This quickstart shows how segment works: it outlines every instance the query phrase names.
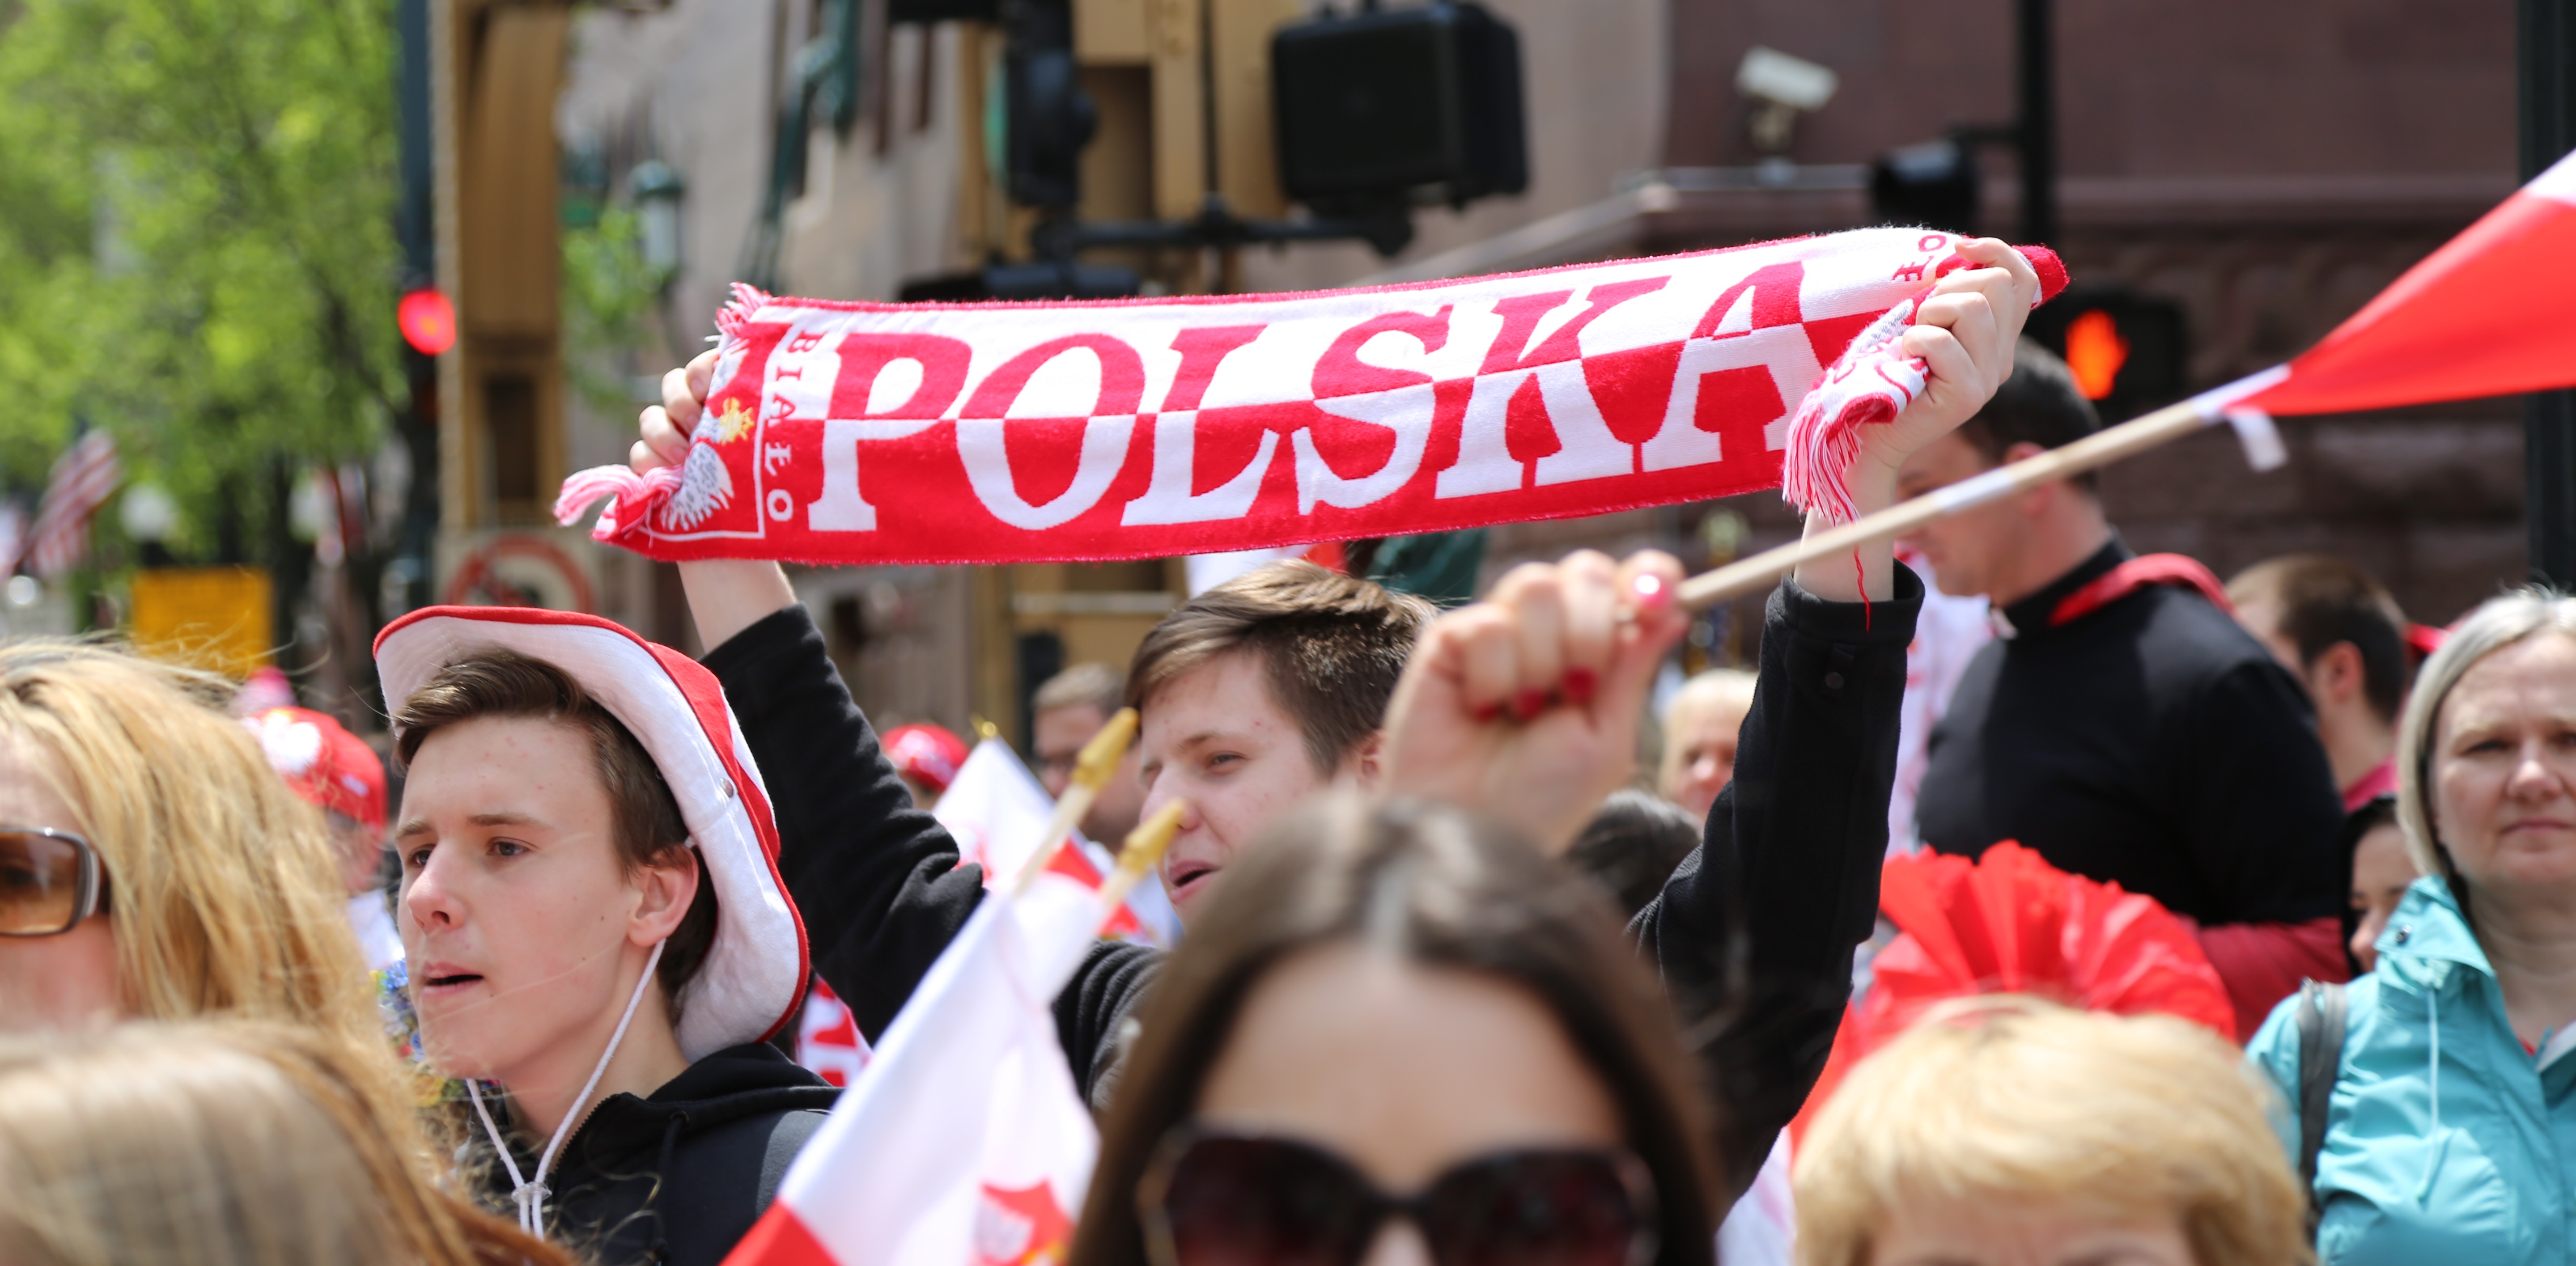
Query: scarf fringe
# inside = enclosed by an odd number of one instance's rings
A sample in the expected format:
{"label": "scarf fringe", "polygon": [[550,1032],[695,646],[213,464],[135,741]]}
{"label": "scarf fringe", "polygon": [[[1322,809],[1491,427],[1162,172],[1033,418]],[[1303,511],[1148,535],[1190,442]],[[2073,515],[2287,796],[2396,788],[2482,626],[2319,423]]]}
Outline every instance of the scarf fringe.
{"label": "scarf fringe", "polygon": [[1927,290],[1899,304],[1862,330],[1807,396],[1792,421],[1783,458],[1782,494],[1784,501],[1803,510],[1821,512],[1831,524],[1849,523],[1856,515],[1849,485],[1849,470],[1859,451],[1861,426],[1892,423],[1923,389],[1929,372],[1925,361],[1901,353],[1902,333],[1910,327]]}
{"label": "scarf fringe", "polygon": [[[1922,393],[1928,381],[1928,364],[1901,352],[1901,338],[1933,291],[1928,287],[1896,305],[1857,334],[1804,399],[1792,421],[1784,454],[1781,491],[1784,501],[1802,510],[1821,512],[1831,524],[1849,523],[1857,516],[1849,488],[1849,469],[1859,450],[1862,426],[1891,423]],[[2070,278],[2059,255],[2043,245],[2017,247],[2033,267],[2040,284],[2034,307],[2064,290]],[[1955,253],[1931,271],[1934,280],[1973,264]]]}
{"label": "scarf fringe", "polygon": [[715,324],[728,343],[744,337],[745,329],[755,314],[773,301],[773,297],[760,289],[741,282],[731,284],[731,299],[718,311]]}
{"label": "scarf fringe", "polygon": [[664,467],[639,476],[625,466],[611,465],[585,469],[566,479],[554,508],[554,519],[563,526],[573,526],[592,505],[604,498],[611,501],[592,528],[592,539],[609,543],[622,522],[640,521],[653,507],[667,500],[682,482],[679,467]]}

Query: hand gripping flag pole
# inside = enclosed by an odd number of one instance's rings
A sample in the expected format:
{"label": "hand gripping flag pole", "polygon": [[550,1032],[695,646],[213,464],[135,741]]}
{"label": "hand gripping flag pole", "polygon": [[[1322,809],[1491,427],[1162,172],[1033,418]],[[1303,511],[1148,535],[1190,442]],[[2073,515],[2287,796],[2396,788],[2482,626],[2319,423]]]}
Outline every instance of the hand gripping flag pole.
{"label": "hand gripping flag pole", "polygon": [[2285,458],[2271,416],[2355,411],[2576,386],[2576,307],[2566,297],[2576,291],[2576,155],[2563,159],[2415,266],[2307,352],[2288,362],[2046,453],[1998,468],[1813,536],[1689,579],[1679,589],[1682,605],[1696,609],[1764,588],[1804,562],[1843,555],[1866,543],[1889,539],[1983,502],[2101,467],[2225,421],[2236,429],[2256,469],[2274,468]]}
{"label": "hand gripping flag pole", "polygon": [[[1071,782],[1057,804],[1039,847],[1012,880],[1011,891],[1014,896],[1025,894],[1070,839],[1075,826],[1086,815],[1136,736],[1140,716],[1134,708],[1121,708],[1081,750]],[[1127,888],[1120,888],[1117,896],[1123,901]]]}
{"label": "hand gripping flag pole", "polygon": [[1771,586],[1782,576],[1810,561],[1847,555],[1861,545],[1892,539],[1964,509],[2113,463],[2225,421],[2236,427],[2256,470],[2271,469],[2286,460],[2267,414],[2230,405],[2231,393],[2240,396],[2282,379],[2285,369],[2277,367],[2212,392],[2155,411],[2070,444],[1992,470],[1806,538],[1687,579],[1677,591],[1681,605],[1694,611]]}

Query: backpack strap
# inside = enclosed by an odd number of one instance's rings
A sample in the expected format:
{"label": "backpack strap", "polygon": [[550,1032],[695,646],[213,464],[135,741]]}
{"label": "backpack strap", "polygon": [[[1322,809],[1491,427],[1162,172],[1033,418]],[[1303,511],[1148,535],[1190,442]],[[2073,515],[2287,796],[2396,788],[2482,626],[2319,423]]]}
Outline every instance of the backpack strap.
{"label": "backpack strap", "polygon": [[2312,1233],[2321,1211],[2315,1191],[2318,1164],[2327,1130],[2332,1091],[2339,1077],[2341,1060],[2347,1034],[2347,994],[2344,985],[2309,981],[2302,982],[2296,1021],[2299,1043],[2299,1117],[2301,1130],[2299,1172],[2309,1199],[2309,1224]]}

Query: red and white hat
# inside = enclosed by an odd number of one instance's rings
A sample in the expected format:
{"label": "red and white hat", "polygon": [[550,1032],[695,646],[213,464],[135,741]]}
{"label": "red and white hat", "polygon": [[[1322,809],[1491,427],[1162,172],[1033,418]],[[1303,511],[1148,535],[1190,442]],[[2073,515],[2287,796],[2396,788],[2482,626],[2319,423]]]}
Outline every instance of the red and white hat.
{"label": "red and white hat", "polygon": [[375,657],[388,706],[396,708],[447,664],[471,655],[504,649],[554,665],[570,676],[635,735],[668,783],[719,901],[719,921],[708,957],[683,992],[677,1039],[684,1056],[692,1062],[725,1047],[765,1039],[782,1029],[795,1015],[809,968],[804,926],[777,870],[778,834],[765,788],[715,676],[686,655],[646,641],[613,622],[583,614],[520,608],[441,605],[412,612],[388,625],[375,641]]}
{"label": "red and white hat", "polygon": [[270,707],[242,719],[245,726],[257,737],[271,766],[300,798],[325,810],[339,813],[381,833],[388,818],[386,773],[380,755],[329,715],[298,707]]}
{"label": "red and white hat", "polygon": [[957,735],[941,726],[928,723],[912,723],[896,727],[884,734],[883,751],[899,772],[922,782],[935,794],[943,794],[954,781],[968,754],[968,747]]}

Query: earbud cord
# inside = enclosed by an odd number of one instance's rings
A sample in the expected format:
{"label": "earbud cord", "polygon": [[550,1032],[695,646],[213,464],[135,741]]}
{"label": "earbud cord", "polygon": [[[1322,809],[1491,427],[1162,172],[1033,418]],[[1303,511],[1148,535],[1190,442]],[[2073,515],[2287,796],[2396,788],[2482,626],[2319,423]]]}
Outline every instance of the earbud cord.
{"label": "earbud cord", "polygon": [[585,1085],[554,1132],[540,1158],[533,1179],[524,1178],[494,1122],[474,1080],[466,1080],[474,1106],[511,1179],[520,1229],[542,1239],[543,1204],[548,1191],[543,1182],[567,1137],[626,1034],[646,988],[652,985],[665,942],[657,942],[650,952],[641,977],[610,1040]]}

